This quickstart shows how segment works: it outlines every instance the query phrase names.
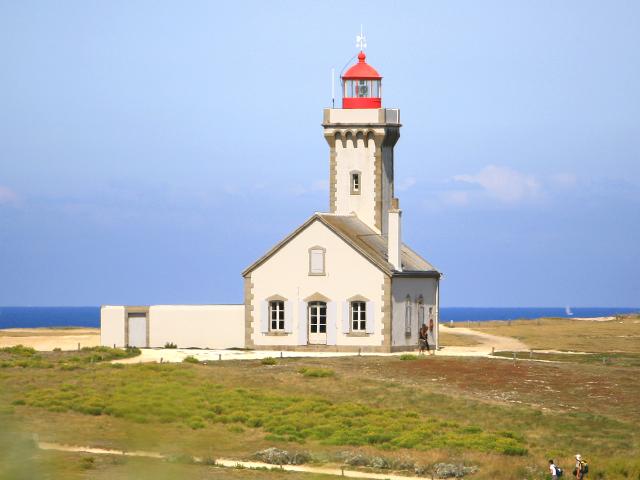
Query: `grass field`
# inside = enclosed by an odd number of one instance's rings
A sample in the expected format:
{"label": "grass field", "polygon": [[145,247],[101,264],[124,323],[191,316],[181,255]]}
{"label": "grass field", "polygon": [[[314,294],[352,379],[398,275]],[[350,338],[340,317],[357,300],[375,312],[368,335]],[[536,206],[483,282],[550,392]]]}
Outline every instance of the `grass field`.
{"label": "grass field", "polygon": [[452,333],[447,332],[441,329],[439,336],[439,341],[442,346],[473,346],[480,345],[482,342],[476,337],[468,335],[456,335]]}
{"label": "grass field", "polygon": [[[340,464],[344,451],[382,456],[393,461],[407,460],[427,467],[437,462],[456,462],[480,467],[472,478],[545,479],[547,457],[557,457],[564,467],[578,451],[590,460],[593,478],[638,478],[640,471],[639,453],[640,389],[637,364],[605,364],[567,359],[556,363],[434,357],[408,361],[386,357],[356,357],[313,359],[281,359],[264,364],[260,361],[131,365],[113,365],[103,361],[136,352],[87,349],[80,352],[35,353],[25,348],[0,351],[0,423],[11,440],[36,433],[42,441],[125,450],[145,450],[176,456],[251,458],[256,451],[270,446],[311,452],[316,463]],[[27,455],[33,468],[60,473],[49,478],[142,478],[137,469],[150,473],[148,478],[299,478],[295,474],[280,472],[229,472],[201,465],[168,464],[160,460],[97,458],[90,462],[82,455],[0,447],[0,478],[21,478],[6,474]]]}
{"label": "grass field", "polygon": [[499,321],[487,322],[471,322],[471,328],[480,332],[517,338],[533,349],[547,349],[567,351],[594,352],[598,353],[613,352],[640,353],[640,316],[625,316],[618,320],[602,321],[577,320],[553,318],[534,320]]}

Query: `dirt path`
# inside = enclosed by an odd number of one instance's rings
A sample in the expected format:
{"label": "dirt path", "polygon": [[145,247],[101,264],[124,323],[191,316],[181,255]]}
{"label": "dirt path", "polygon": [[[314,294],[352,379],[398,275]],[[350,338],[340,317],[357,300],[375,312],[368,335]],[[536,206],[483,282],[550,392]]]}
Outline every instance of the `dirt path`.
{"label": "dirt path", "polygon": [[[79,347],[92,347],[100,344],[99,329],[43,329],[12,329],[0,330],[0,348],[21,344],[42,351],[50,351],[57,347],[63,350],[75,350]],[[280,352],[275,351],[213,350],[189,349],[169,349],[155,348],[153,349],[143,349],[140,356],[117,361],[117,363],[180,362],[187,356],[193,356],[204,362],[224,360],[251,360],[281,356]],[[436,354],[446,356],[465,356],[474,357],[491,355],[493,347],[496,351],[528,351],[529,347],[520,341],[512,338],[489,334],[463,327],[449,327],[441,324],[440,329],[450,335],[457,335],[471,337],[480,343],[472,346],[445,346]],[[358,352],[297,352],[290,351],[282,353],[284,357],[329,357],[358,355]],[[399,355],[402,353],[387,354],[379,353],[363,355]]]}
{"label": "dirt path", "polygon": [[463,327],[457,327],[451,328],[441,324],[440,331],[452,335],[470,336],[481,343],[471,346],[444,346],[440,354],[455,356],[486,356],[491,355],[493,348],[496,351],[528,351],[529,347],[522,342],[514,338],[490,334]]}
{"label": "dirt path", "polygon": [[[215,460],[215,465],[230,468],[235,468],[239,466],[246,468],[263,468],[308,473],[321,474],[354,478],[368,479],[391,480],[423,479],[426,477],[407,476],[388,473],[378,473],[362,472],[340,468],[314,467],[303,465],[284,465],[280,466],[261,462],[247,461],[220,458]],[[88,453],[100,455],[119,455],[163,459],[167,458],[167,456],[155,452],[137,451],[126,451],[80,446],[75,446],[44,442],[38,442],[38,447],[43,450],[47,450],[82,453]],[[204,461],[197,457],[193,457],[194,462],[199,463]]]}

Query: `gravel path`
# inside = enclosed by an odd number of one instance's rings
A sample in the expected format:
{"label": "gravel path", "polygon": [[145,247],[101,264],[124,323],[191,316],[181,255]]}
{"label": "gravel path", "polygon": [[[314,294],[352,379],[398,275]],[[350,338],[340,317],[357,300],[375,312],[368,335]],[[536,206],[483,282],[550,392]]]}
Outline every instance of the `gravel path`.
{"label": "gravel path", "polygon": [[[215,460],[215,464],[218,466],[234,468],[241,466],[245,468],[262,468],[309,473],[321,474],[346,477],[351,478],[389,480],[423,479],[426,477],[407,476],[388,473],[373,473],[348,470],[341,468],[315,467],[303,465],[283,465],[281,466],[259,462],[220,458]],[[166,456],[155,452],[139,451],[124,451],[109,449],[81,446],[64,445],[55,443],[39,442],[38,447],[43,450],[49,450],[69,452],[89,453],[100,455],[119,455],[162,459],[169,458]],[[202,462],[202,459],[193,456],[194,463]]]}

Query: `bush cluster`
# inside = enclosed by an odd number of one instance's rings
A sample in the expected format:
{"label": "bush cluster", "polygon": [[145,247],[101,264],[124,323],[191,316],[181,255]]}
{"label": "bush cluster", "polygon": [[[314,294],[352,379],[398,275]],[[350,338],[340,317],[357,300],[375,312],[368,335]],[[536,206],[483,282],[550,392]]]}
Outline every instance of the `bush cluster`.
{"label": "bush cluster", "polygon": [[62,370],[75,370],[81,368],[82,365],[132,357],[140,354],[140,350],[134,347],[130,347],[123,349],[100,346],[94,347],[86,347],[78,351],[63,352],[59,351],[49,352],[38,352],[34,349],[20,345],[0,349],[0,368],[18,367],[23,368],[52,368],[57,367]]}
{"label": "bush cluster", "polygon": [[404,361],[409,361],[418,360],[419,357],[417,355],[413,354],[401,354],[399,358]]}
{"label": "bush cluster", "polygon": [[[201,380],[196,371],[179,365],[143,364],[124,369],[98,368],[83,371],[75,375],[73,383],[66,383],[56,387],[33,389],[21,399],[26,405],[56,412],[74,411],[88,415],[109,415],[139,423],[181,423],[193,429],[205,428],[209,424],[227,424],[232,432],[239,432],[245,428],[262,428],[267,434],[267,440],[305,443],[309,439],[328,445],[375,446],[386,449],[408,448],[421,449],[455,448],[515,455],[526,454],[522,439],[510,432],[487,432],[473,425],[463,425],[420,416],[416,412],[370,406],[354,402],[332,402],[323,398],[279,395],[239,388],[232,388]],[[308,375],[331,376],[331,370],[305,369]],[[20,402],[13,408],[20,408]]]}
{"label": "bush cluster", "polygon": [[327,377],[331,377],[335,375],[334,371],[329,369],[315,368],[307,368],[305,367],[298,370],[299,373],[306,377],[313,377],[318,378]]}

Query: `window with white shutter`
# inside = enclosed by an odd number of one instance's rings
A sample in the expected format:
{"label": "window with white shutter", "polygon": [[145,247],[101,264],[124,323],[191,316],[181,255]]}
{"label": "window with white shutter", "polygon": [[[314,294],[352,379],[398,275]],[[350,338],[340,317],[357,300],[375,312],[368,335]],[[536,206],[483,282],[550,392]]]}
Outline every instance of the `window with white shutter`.
{"label": "window with white shutter", "polygon": [[355,301],[351,303],[351,328],[353,332],[366,332],[366,303],[362,301]]}
{"label": "window with white shutter", "polygon": [[326,250],[321,247],[313,247],[309,249],[309,275],[325,275],[325,254]]}
{"label": "window with white shutter", "polygon": [[285,329],[285,302],[283,301],[277,300],[269,302],[269,314],[270,322],[269,326],[271,332],[283,332]]}

